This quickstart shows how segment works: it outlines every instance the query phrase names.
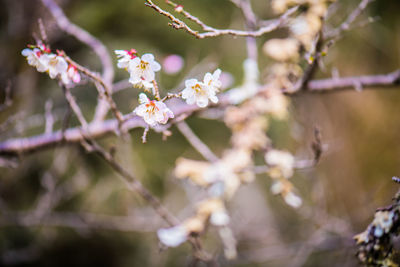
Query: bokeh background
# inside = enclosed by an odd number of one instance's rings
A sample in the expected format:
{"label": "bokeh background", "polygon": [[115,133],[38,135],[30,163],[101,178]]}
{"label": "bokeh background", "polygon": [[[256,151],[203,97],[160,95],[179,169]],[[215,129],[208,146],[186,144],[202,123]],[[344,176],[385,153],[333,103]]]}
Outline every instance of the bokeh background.
{"label": "bokeh background", "polygon": [[[271,180],[265,175],[259,175],[253,184],[244,186],[229,205],[234,233],[238,240],[239,259],[229,262],[223,259],[221,242],[213,229],[204,237],[206,249],[221,256],[217,259],[225,266],[356,266],[355,247],[351,237],[367,228],[376,208],[389,204],[398,187],[390,178],[400,174],[400,104],[400,86],[389,89],[376,88],[359,92],[354,90],[328,94],[302,94],[291,98],[290,119],[284,122],[272,121],[268,134],[277,148],[290,150],[299,159],[311,159],[314,127],[319,127],[326,150],[319,164],[315,167],[297,171],[292,179],[308,208],[295,210],[285,205],[281,198],[272,196],[269,191]],[[187,244],[166,251],[160,250],[155,232],[158,227],[165,226],[140,197],[127,190],[113,171],[94,155],[86,154],[78,145],[52,149],[21,157],[15,169],[0,169],[0,197],[12,210],[26,212],[34,208],[48,178],[54,179],[61,190],[62,199],[54,209],[60,214],[101,214],[105,216],[131,216],[130,228],[117,231],[100,226],[93,228],[80,228],[39,225],[29,227],[0,223],[0,266],[183,266],[190,262],[191,247]],[[184,32],[171,29],[166,19],[145,6],[143,0],[64,0],[59,2],[70,19],[105,43],[109,51],[134,48],[141,53],[152,52],[160,63],[169,55],[178,54],[185,60],[183,70],[172,75],[161,72],[158,76],[163,92],[179,88],[183,79],[189,75],[199,77],[217,66],[234,77],[232,88],[242,82],[242,63],[246,56],[245,39],[230,36],[198,40]],[[100,70],[99,60],[90,49],[59,29],[41,2],[37,0],[2,0],[0,12],[0,99],[4,99],[4,89],[10,80],[12,87],[13,105],[0,114],[0,121],[4,122],[13,115],[16,119],[0,132],[0,141],[15,137],[43,133],[45,102],[51,99],[58,129],[68,105],[57,83],[27,65],[20,52],[29,43],[35,43],[32,35],[39,33],[37,20],[42,17],[52,48],[65,50],[76,61],[95,70]],[[188,183],[175,180],[172,171],[177,157],[201,158],[176,129],[172,128],[172,136],[163,142],[161,135],[150,131],[147,144],[141,144],[142,129],[133,130],[128,144],[114,137],[103,138],[102,145],[115,147],[119,161],[129,169],[181,219],[191,215],[199,190]],[[376,18],[375,22],[348,32],[329,52],[324,61],[325,68],[317,73],[317,77],[330,77],[334,71],[341,76],[388,73],[400,67],[400,2],[395,0],[374,1],[359,20],[364,21],[370,17]],[[207,23],[218,28],[243,28],[243,19],[239,10],[229,0],[176,1]],[[230,132],[220,120],[212,120],[205,114],[187,120],[199,137],[219,155],[229,143]],[[92,85],[83,85],[72,90],[88,119],[93,116],[98,94]],[[114,98],[124,113],[130,112],[136,105],[138,90],[129,88],[115,94]],[[339,0],[336,11],[329,21],[332,26],[338,25],[359,2]],[[262,18],[273,18],[268,1],[252,1],[256,13]],[[328,222],[337,224],[337,231],[327,232],[309,241]],[[286,31],[282,30],[264,36],[256,41],[260,48],[267,39],[286,35]],[[259,62],[264,75],[272,62],[260,52]],[[127,72],[116,69],[115,82],[127,78]],[[321,213],[313,212],[313,208],[326,212],[326,217],[320,219]],[[78,125],[73,117],[70,125]],[[261,163],[262,156],[258,155],[257,161]]]}

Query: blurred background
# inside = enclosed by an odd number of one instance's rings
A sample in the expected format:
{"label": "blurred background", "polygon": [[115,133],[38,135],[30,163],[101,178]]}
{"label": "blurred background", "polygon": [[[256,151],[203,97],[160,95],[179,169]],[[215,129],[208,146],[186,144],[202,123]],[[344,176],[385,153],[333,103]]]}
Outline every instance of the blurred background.
{"label": "blurred background", "polygon": [[[238,242],[239,259],[228,262],[223,258],[223,246],[212,228],[203,239],[207,250],[219,255],[218,261],[225,266],[357,266],[352,236],[366,229],[376,208],[388,205],[399,187],[391,181],[391,176],[400,175],[400,104],[400,87],[389,89],[376,88],[359,92],[352,90],[328,94],[304,94],[291,97],[290,121],[272,121],[268,134],[277,148],[290,150],[299,160],[312,158],[313,128],[319,127],[326,150],[316,167],[297,171],[292,180],[306,204],[296,211],[270,193],[271,180],[265,175],[259,175],[254,183],[242,187],[229,205],[233,230]],[[190,262],[191,249],[189,244],[166,250],[160,249],[155,231],[164,224],[139,196],[127,190],[114,172],[95,155],[87,154],[78,146],[59,147],[20,157],[17,168],[0,170],[0,199],[12,210],[24,214],[36,207],[47,190],[55,187],[58,193],[51,220],[31,224],[22,222],[9,223],[0,219],[0,266],[183,266]],[[85,0],[64,0],[58,2],[72,21],[104,42],[109,51],[134,48],[141,54],[151,52],[164,67],[158,77],[163,92],[182,88],[182,81],[189,75],[197,78],[219,66],[226,74],[226,87],[231,88],[242,83],[242,63],[246,56],[245,39],[230,36],[198,40],[185,32],[175,30],[167,25],[168,20],[144,5],[144,0]],[[0,140],[43,133],[45,105],[51,99],[56,129],[60,128],[67,106],[62,92],[55,81],[31,68],[20,51],[35,41],[33,34],[39,35],[38,18],[43,20],[52,49],[62,49],[72,58],[90,69],[100,71],[100,63],[96,55],[86,46],[60,30],[45,7],[37,0],[0,0],[0,100],[4,99],[4,88],[11,82],[13,105],[0,113],[0,123],[13,118],[0,132]],[[172,128],[172,136],[163,142],[160,134],[149,132],[147,145],[141,143],[142,128],[133,130],[128,144],[114,137],[101,139],[102,145],[116,147],[118,160],[138,177],[179,219],[192,215],[199,189],[189,183],[176,180],[172,173],[176,158],[181,156],[201,160],[200,156],[176,129]],[[317,78],[331,77],[333,71],[341,76],[388,73],[400,67],[400,2],[395,0],[374,1],[359,19],[376,18],[375,22],[348,32],[329,52],[324,61],[325,69],[318,72]],[[240,11],[228,0],[176,1],[213,27],[243,29],[244,22]],[[229,145],[230,130],[220,121],[200,116],[189,118],[187,122],[203,141],[218,155]],[[76,87],[72,90],[87,118],[92,118],[97,98],[97,90],[90,84]],[[129,88],[114,94],[114,98],[123,113],[131,112],[137,103],[138,90]],[[338,26],[360,1],[351,0],[335,3],[336,13],[328,20],[331,26]],[[259,18],[273,18],[268,1],[251,1]],[[282,30],[264,36],[256,41],[259,47],[269,38],[286,36],[287,32]],[[260,52],[259,61],[264,76],[271,61]],[[126,72],[116,68],[115,82],[129,77]],[[174,60],[183,63],[182,67],[171,71],[167,64]],[[261,162],[263,156],[259,155],[255,162]],[[72,116],[71,125],[78,125]],[[333,224],[328,230],[324,230],[327,224]]]}

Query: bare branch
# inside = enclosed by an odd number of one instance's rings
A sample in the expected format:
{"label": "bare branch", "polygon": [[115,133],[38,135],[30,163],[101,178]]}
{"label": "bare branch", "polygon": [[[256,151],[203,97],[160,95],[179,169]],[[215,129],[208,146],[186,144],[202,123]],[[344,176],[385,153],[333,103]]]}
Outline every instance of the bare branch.
{"label": "bare branch", "polygon": [[[152,8],[157,12],[162,15],[167,17],[172,21],[169,25],[176,29],[183,29],[190,34],[197,38],[201,39],[209,37],[215,37],[225,35],[229,35],[246,37],[258,37],[275,30],[285,26],[288,20],[288,17],[292,15],[299,7],[295,7],[290,9],[277,19],[272,21],[268,24],[256,30],[252,31],[248,31],[228,29],[217,29],[207,25],[199,19],[188,12],[182,9],[181,13],[188,19],[194,22],[200,26],[204,32],[200,33],[190,27],[184,22],[173,15],[169,12],[164,10],[150,0],[146,0],[146,5]],[[170,1],[166,1],[176,6],[176,4]]]}
{"label": "bare branch", "polygon": [[340,90],[349,89],[354,88],[354,85],[358,83],[360,85],[364,88],[373,88],[380,87],[378,88],[389,87],[394,87],[400,85],[400,70],[398,70],[388,74],[378,75],[370,75],[354,77],[348,77],[328,79],[314,80],[307,83],[306,90],[312,92],[319,92],[323,93],[330,92],[336,92]]}
{"label": "bare branch", "polygon": [[359,4],[356,9],[354,9],[343,23],[337,28],[332,31],[333,32],[328,33],[326,37],[337,37],[341,35],[344,32],[349,30],[351,25],[356,19],[366,8],[373,0],[362,0]]}

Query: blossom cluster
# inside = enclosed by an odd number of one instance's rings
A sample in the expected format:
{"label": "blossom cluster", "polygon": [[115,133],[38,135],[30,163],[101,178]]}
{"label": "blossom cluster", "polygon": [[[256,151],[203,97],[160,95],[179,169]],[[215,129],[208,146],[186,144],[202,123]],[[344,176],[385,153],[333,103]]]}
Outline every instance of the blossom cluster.
{"label": "blossom cluster", "polygon": [[73,83],[79,83],[81,79],[80,74],[76,67],[72,64],[68,64],[61,52],[58,51],[57,54],[52,53],[50,49],[46,45],[42,44],[40,45],[29,45],[28,48],[22,50],[21,54],[27,58],[28,64],[36,68],[38,72],[47,72],[51,79],[60,78],[63,83],[67,85]]}
{"label": "blossom cluster", "polygon": [[[161,70],[161,65],[157,62],[152,54],[147,53],[140,56],[134,48],[130,50],[115,50],[118,59],[117,68],[125,69],[130,75],[129,82],[135,87],[142,88],[146,91],[151,91],[156,100],[150,100],[143,92],[139,96],[139,101],[140,105],[134,109],[134,113],[142,118],[149,126],[153,127],[159,124],[166,124],[169,118],[174,118],[174,114],[160,98],[157,83],[155,79],[155,73]],[[208,105],[210,100],[213,104],[218,102],[217,94],[222,85],[220,80],[221,70],[217,69],[212,73],[206,73],[202,82],[195,79],[189,79],[185,81],[185,87],[177,96],[181,97],[190,105],[195,104],[200,107],[204,108]]]}

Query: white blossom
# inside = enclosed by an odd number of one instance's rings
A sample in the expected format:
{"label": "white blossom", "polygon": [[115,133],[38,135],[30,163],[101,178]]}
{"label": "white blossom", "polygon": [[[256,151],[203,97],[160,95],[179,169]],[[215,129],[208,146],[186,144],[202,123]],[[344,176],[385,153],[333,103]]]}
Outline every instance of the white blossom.
{"label": "white blossom", "polygon": [[159,123],[164,124],[167,122],[169,118],[175,118],[173,113],[162,101],[149,100],[147,96],[142,92],[139,96],[139,101],[140,105],[134,109],[134,113],[139,116],[143,118],[146,123],[153,127]]}
{"label": "white blossom", "polygon": [[298,196],[292,192],[289,192],[284,195],[284,199],[287,204],[295,208],[296,208],[300,207],[302,203],[302,199]]}
{"label": "white blossom", "polygon": [[225,210],[219,210],[214,212],[213,212],[210,217],[210,221],[213,225],[218,226],[226,226],[229,222],[230,220],[229,216]]}
{"label": "white blossom", "polygon": [[158,237],[163,244],[170,247],[176,247],[187,240],[188,232],[187,234],[186,228],[181,225],[179,225],[174,227],[168,228],[163,228],[158,230],[157,233]]}
{"label": "white blossom", "polygon": [[60,56],[53,54],[47,54],[49,55],[44,55],[42,56],[46,58],[43,60],[47,61],[48,71],[50,78],[54,79],[55,78],[60,74],[61,75],[66,72],[67,72],[68,66],[68,64],[65,59],[61,56]]}
{"label": "white blossom", "polygon": [[29,65],[36,67],[37,71],[40,72],[44,72],[48,70],[47,60],[44,60],[44,55],[42,51],[40,49],[36,48],[32,49],[27,48],[22,50],[21,54],[26,57]]}
{"label": "white blossom", "polygon": [[272,193],[276,195],[276,194],[280,194],[283,191],[284,187],[284,186],[281,181],[277,180],[279,181],[277,181],[272,184],[271,189],[270,189]]}
{"label": "white blossom", "polygon": [[293,155],[288,152],[276,150],[269,150],[265,155],[265,160],[268,165],[275,166],[279,168],[281,172],[284,177],[289,178],[293,175],[294,159]]}
{"label": "white blossom", "polygon": [[[216,69],[213,74],[207,72],[204,77],[203,82],[208,88],[209,90],[214,91],[217,93],[221,87],[222,86],[222,82],[220,80],[221,71],[220,69]],[[218,102],[218,99],[217,100]]]}
{"label": "white blossom", "polygon": [[[129,82],[136,86],[148,88],[153,88],[152,82],[155,78],[155,72],[159,71],[161,68],[160,64],[154,60],[154,56],[149,53],[144,55],[141,57],[136,57],[130,60],[127,69],[130,74]],[[123,65],[126,63],[120,63]]]}

